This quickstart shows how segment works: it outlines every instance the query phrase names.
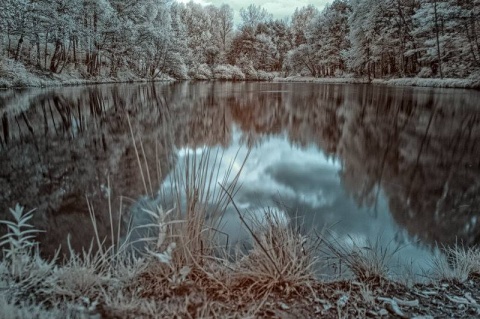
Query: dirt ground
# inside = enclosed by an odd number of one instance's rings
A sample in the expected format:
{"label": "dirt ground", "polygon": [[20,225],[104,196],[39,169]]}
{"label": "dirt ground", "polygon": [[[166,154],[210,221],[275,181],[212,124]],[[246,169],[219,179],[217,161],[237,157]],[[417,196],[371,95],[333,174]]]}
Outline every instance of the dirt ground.
{"label": "dirt ground", "polygon": [[[239,286],[237,291],[223,292],[214,288],[204,289],[193,284],[180,287],[170,295],[144,297],[156,299],[159,317],[180,318],[319,318],[464,318],[480,318],[480,276],[472,276],[465,283],[441,282],[429,284],[419,284],[409,287],[390,281],[373,279],[367,282],[360,282],[353,280],[346,280],[327,283],[319,283],[307,290],[290,293],[290,297],[286,297],[282,289],[266,292],[263,297],[254,300],[246,284],[245,289]],[[126,311],[98,305],[92,314],[102,318],[129,318],[149,316],[135,311]]]}

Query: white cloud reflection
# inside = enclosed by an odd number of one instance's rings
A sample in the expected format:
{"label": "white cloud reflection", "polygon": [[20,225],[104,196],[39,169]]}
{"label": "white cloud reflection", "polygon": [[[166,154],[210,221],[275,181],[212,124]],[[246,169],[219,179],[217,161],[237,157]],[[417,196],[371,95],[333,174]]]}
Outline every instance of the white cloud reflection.
{"label": "white cloud reflection", "polygon": [[[235,197],[236,205],[252,219],[266,220],[263,214],[265,208],[280,207],[275,212],[276,216],[283,220],[300,217],[306,225],[320,229],[334,225],[331,229],[338,241],[350,246],[352,238],[356,238],[356,245],[366,246],[379,240],[381,245],[393,247],[400,244],[398,237],[402,232],[390,216],[387,199],[380,195],[376,208],[359,207],[343,187],[339,173],[341,165],[337,159],[328,157],[316,147],[299,148],[291,145],[285,136],[276,136],[265,139],[252,149],[249,158],[245,163],[239,179],[240,189]],[[234,167],[230,179],[239,171],[248,152],[247,148],[241,145],[241,133],[234,128],[232,145],[220,152],[224,155],[218,167],[218,179],[211,182],[216,184],[224,182],[223,178],[230,167]],[[230,207],[223,221],[223,231],[230,235],[229,244],[250,238],[248,232],[243,228],[237,213]],[[425,250],[412,245],[407,245],[401,252],[424,267],[427,262]],[[181,157],[194,154],[200,155],[203,149],[182,149],[177,152],[180,157],[178,163],[183,163]],[[405,244],[409,241],[403,237],[401,244]],[[211,155],[215,154],[216,150],[211,150]],[[212,163],[216,156],[211,156]]]}

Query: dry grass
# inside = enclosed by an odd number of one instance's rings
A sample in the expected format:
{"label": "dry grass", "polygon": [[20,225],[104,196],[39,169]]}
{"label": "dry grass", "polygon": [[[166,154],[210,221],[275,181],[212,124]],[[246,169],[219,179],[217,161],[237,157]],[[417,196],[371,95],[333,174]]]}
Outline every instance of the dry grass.
{"label": "dry grass", "polygon": [[[206,151],[199,155],[193,154],[185,157],[185,165],[172,175],[172,186],[168,194],[174,198],[174,207],[166,211],[159,205],[142,210],[150,219],[150,223],[131,228],[123,239],[119,229],[112,228],[110,241],[96,236],[88,250],[80,252],[70,251],[63,261],[57,256],[51,263],[42,259],[34,236],[37,231],[27,223],[32,217],[33,211],[25,212],[20,205],[11,210],[13,221],[4,221],[10,231],[0,239],[4,251],[0,266],[0,318],[157,318],[162,317],[192,318],[323,317],[362,316],[367,314],[367,309],[380,309],[383,283],[390,281],[388,263],[397,251],[382,247],[378,241],[368,247],[348,246],[323,238],[316,241],[298,231],[276,213],[266,209],[256,222],[248,219],[247,213],[239,210],[234,201],[240,170],[234,171],[233,164],[221,173],[222,152],[212,153]],[[229,204],[233,206],[251,237],[251,249],[228,256],[217,245],[218,227]],[[455,247],[448,250],[448,267],[438,262],[440,277],[463,280],[473,274],[479,274],[479,250]],[[321,281],[316,273],[325,260],[319,258],[321,250],[328,250],[357,277],[352,281],[337,280],[332,282]],[[135,239],[131,236],[136,231],[146,236]],[[149,190],[149,177],[145,172],[145,187]],[[91,206],[92,221],[95,227],[94,211]],[[139,150],[138,160],[141,165],[142,156]],[[139,242],[144,248],[137,250]],[[221,187],[215,187],[219,180]]]}
{"label": "dry grass", "polygon": [[327,256],[331,256],[337,261],[340,277],[345,275],[341,268],[343,265],[359,280],[363,282],[381,282],[390,279],[389,267],[401,247],[389,247],[390,245],[383,246],[379,236],[374,242],[370,242],[363,246],[358,246],[352,238],[349,239],[350,244],[342,243],[333,236],[323,236],[323,241],[327,249],[325,252]]}
{"label": "dry grass", "polygon": [[433,264],[433,277],[438,280],[463,283],[473,275],[480,275],[480,249],[476,247],[472,248],[457,244],[452,247],[444,247],[441,249],[442,253],[435,257],[432,262]]}
{"label": "dry grass", "polygon": [[[205,255],[192,253],[187,245],[180,251],[173,243],[174,238],[178,243],[181,235],[173,232],[179,224],[163,220],[163,232],[159,232],[146,254],[138,255],[126,250],[120,252],[107,249],[94,253],[92,249],[79,253],[72,253],[64,263],[56,264],[44,262],[39,256],[34,245],[29,244],[22,247],[16,247],[13,254],[4,254],[0,269],[0,318],[39,318],[156,318],[160,317],[197,318],[233,318],[288,317],[310,317],[316,314],[334,314],[341,317],[367,314],[370,308],[380,313],[388,289],[377,281],[381,277],[385,284],[387,274],[384,267],[385,253],[372,254],[361,257],[342,257],[345,264],[350,263],[358,278],[349,282],[340,280],[322,283],[315,275],[316,264],[324,260],[318,260],[318,243],[309,243],[309,238],[296,232],[282,221],[275,218],[267,218],[268,222],[258,226],[253,234],[254,238],[252,250],[234,260],[219,257],[215,254]],[[478,274],[478,250],[455,247],[450,252],[456,263],[462,265],[462,273]],[[23,256],[22,271],[12,265],[14,256]],[[382,262],[369,260],[367,256],[381,257]],[[303,309],[298,309],[291,305],[301,304],[303,299]],[[362,266],[353,266],[356,261]]]}
{"label": "dry grass", "polygon": [[249,253],[238,261],[234,277],[240,286],[247,291],[251,291],[254,296],[264,296],[276,291],[287,297],[292,295],[303,296],[311,290],[315,282],[315,272],[318,261],[317,256],[318,251],[316,246],[305,236],[294,230],[276,215],[272,214],[266,209],[265,214],[266,223],[258,224],[255,232],[251,232],[254,237],[253,248]]}

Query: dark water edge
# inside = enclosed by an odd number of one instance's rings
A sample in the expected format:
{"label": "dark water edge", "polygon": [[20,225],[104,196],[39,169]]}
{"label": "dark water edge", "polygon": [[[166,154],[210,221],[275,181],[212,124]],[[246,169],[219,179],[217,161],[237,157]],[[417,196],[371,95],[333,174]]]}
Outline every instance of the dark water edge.
{"label": "dark water edge", "polygon": [[[18,202],[29,208],[37,208],[35,226],[47,231],[39,236],[47,252],[66,242],[66,234],[71,233],[73,246],[79,249],[93,233],[85,198],[94,206],[101,233],[110,234],[107,193],[112,192],[113,211],[129,206],[147,193],[155,193],[181,159],[183,152],[204,147],[219,148],[228,153],[242,145],[252,147],[258,163],[245,170],[246,174],[261,166],[260,178],[243,187],[239,200],[252,209],[276,203],[279,196],[287,202],[283,208],[289,216],[300,213],[307,224],[339,223],[344,229],[336,232],[365,240],[365,235],[388,233],[397,243],[418,242],[419,247],[433,248],[438,244],[450,245],[460,241],[468,245],[478,245],[480,232],[477,222],[480,211],[480,127],[479,92],[466,90],[378,87],[367,85],[330,85],[311,83],[249,83],[208,82],[196,83],[132,84],[0,91],[1,138],[0,167],[0,217],[5,219],[7,210]],[[137,143],[141,142],[150,171],[150,186],[145,187],[139,169],[130,127]]]}

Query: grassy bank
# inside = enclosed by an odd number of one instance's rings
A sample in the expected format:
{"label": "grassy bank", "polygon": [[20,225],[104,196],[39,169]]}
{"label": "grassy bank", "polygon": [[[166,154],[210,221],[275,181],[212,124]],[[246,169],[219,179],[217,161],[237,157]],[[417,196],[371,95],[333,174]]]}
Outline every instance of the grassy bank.
{"label": "grassy bank", "polygon": [[319,247],[329,247],[323,243],[312,244],[310,239],[272,220],[262,229],[256,232],[253,248],[246,254],[237,256],[234,260],[222,256],[205,237],[208,229],[197,220],[171,220],[166,217],[173,213],[160,210],[149,212],[159,220],[159,231],[145,254],[136,255],[121,247],[85,251],[81,253],[70,252],[70,256],[49,262],[40,258],[32,236],[34,231],[27,224],[32,213],[18,206],[11,211],[16,221],[8,224],[11,231],[2,241],[4,257],[0,265],[0,318],[249,318],[336,318],[359,317],[410,317],[421,316],[466,318],[480,315],[478,293],[480,286],[479,250],[466,250],[460,247],[450,250],[450,262],[440,259],[436,261],[436,279],[420,284],[400,282],[390,278],[379,251],[363,250],[357,247],[353,250],[333,249],[334,254],[353,274],[347,278],[320,277],[314,271],[324,261],[317,258]]}
{"label": "grassy bank", "polygon": [[[366,247],[343,245],[325,235],[305,234],[267,209],[256,221],[236,207],[234,196],[242,166],[234,174],[233,163],[224,176],[219,176],[221,155],[207,153],[186,158],[184,168],[176,170],[172,176],[173,208],[165,210],[157,204],[143,207],[142,211],[150,218],[148,223],[133,226],[124,233],[119,225],[111,223],[110,246],[97,234],[90,247],[82,251],[59,251],[55,259],[47,261],[40,257],[41,247],[35,240],[36,229],[28,223],[35,211],[26,211],[21,205],[11,209],[11,220],[2,222],[10,231],[0,239],[3,255],[0,265],[0,318],[336,318],[359,317],[471,317],[480,315],[480,251],[459,246],[443,250],[444,254],[432,261],[432,271],[422,283],[390,271],[388,260],[401,252],[391,251],[377,244]],[[228,205],[233,206],[249,236],[249,249],[224,245],[222,226],[223,215]],[[146,185],[150,184],[148,171],[138,158],[140,171]],[[91,207],[92,227],[96,229],[95,216]],[[222,186],[214,190],[217,179]]]}
{"label": "grassy bank", "polygon": [[381,79],[375,79],[369,80],[365,77],[360,78],[352,77],[343,77],[321,78],[297,76],[293,76],[284,78],[278,77],[273,80],[276,82],[299,82],[314,83],[337,84],[343,83],[350,84],[366,84],[370,83],[378,85],[401,86],[414,86],[423,87],[446,88],[480,89],[480,77],[477,75],[465,79],[447,78],[442,79],[434,78],[403,78]]}
{"label": "grassy bank", "polygon": [[171,76],[161,73],[157,75],[154,79],[142,77],[129,70],[121,70],[117,71],[115,76],[106,74],[95,76],[88,75],[86,71],[82,71],[72,65],[69,69],[65,70],[61,73],[55,73],[45,70],[41,70],[33,66],[26,66],[19,62],[9,59],[0,59],[0,89],[14,88],[37,87],[65,86],[78,85],[111,83],[175,81],[177,79],[199,81],[211,81],[215,80],[224,81],[270,81],[274,78],[275,74],[253,69],[242,70],[236,66],[228,65],[221,65],[211,68],[205,64],[201,65],[188,74],[181,78],[172,78]]}
{"label": "grassy bank", "polygon": [[[174,79],[165,75],[159,77],[154,80],[140,77],[130,72],[118,72],[116,77],[102,76],[87,78],[75,69],[67,70],[61,74],[57,74],[50,72],[34,69],[28,69],[21,63],[8,59],[0,60],[0,88],[44,87],[112,83],[166,81],[173,81]],[[231,74],[232,72],[228,70],[214,76],[211,72],[202,77],[193,76],[193,79],[210,80],[218,79],[223,80],[235,80],[289,82],[335,84],[366,84],[371,83],[379,85],[400,86],[411,86],[445,88],[457,88],[480,89],[480,76],[476,75],[465,79],[460,79],[448,78],[442,79],[420,78],[408,78],[376,79],[370,80],[365,77],[358,78],[353,76],[343,77],[321,78],[302,76],[276,77],[272,74],[260,71],[254,74],[242,74],[238,78]]]}
{"label": "grassy bank", "polygon": [[369,83],[367,78],[343,77],[320,78],[308,76],[291,76],[287,77],[278,77],[274,78],[273,82],[288,82],[309,83],[313,83],[334,84],[365,84]]}
{"label": "grassy bank", "polygon": [[377,84],[395,86],[414,86],[423,87],[446,88],[453,88],[476,89],[480,89],[480,78],[476,77],[471,77],[464,79],[447,78],[441,79],[415,78],[402,78],[383,80],[377,79],[373,80],[372,84]]}
{"label": "grassy bank", "polygon": [[[119,71],[115,77],[107,76],[99,76],[87,78],[76,69],[66,70],[62,74],[58,74],[47,71],[43,71],[32,68],[27,68],[21,63],[8,59],[0,60],[0,88],[46,87],[59,86],[85,85],[90,84],[116,83],[135,82],[143,82],[154,81],[150,79],[139,77],[131,72],[123,72]],[[155,78],[155,81],[173,81],[173,79],[167,76]]]}

